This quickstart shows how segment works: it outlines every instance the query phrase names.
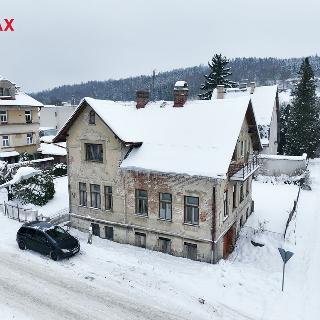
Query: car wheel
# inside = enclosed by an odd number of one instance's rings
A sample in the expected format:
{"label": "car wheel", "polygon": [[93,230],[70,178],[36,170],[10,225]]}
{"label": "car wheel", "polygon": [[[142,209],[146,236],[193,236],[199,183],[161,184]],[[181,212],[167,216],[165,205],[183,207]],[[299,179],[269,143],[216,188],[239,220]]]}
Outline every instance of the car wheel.
{"label": "car wheel", "polygon": [[22,240],[21,239],[18,243],[18,245],[21,250],[25,250],[26,249],[26,245],[24,241]]}
{"label": "car wheel", "polygon": [[55,261],[57,261],[59,258],[56,252],[52,251],[50,254],[51,259]]}

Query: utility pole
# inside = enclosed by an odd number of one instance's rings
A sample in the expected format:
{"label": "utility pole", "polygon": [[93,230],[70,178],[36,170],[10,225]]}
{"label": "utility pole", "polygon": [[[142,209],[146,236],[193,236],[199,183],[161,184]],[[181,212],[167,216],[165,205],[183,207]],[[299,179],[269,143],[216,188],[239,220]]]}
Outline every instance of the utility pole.
{"label": "utility pole", "polygon": [[151,91],[153,92],[151,92],[152,100],[155,101],[155,81],[156,71],[154,68],[152,75],[152,87]]}

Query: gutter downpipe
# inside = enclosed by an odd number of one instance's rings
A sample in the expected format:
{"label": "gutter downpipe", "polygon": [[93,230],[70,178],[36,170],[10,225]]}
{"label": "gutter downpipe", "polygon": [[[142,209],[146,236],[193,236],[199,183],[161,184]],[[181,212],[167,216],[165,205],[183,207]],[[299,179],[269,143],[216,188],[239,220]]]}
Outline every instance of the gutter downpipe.
{"label": "gutter downpipe", "polygon": [[213,187],[212,200],[212,231],[211,229],[212,237],[212,243],[211,260],[211,264],[215,263],[214,262],[215,245],[216,226],[216,189],[217,188]]}

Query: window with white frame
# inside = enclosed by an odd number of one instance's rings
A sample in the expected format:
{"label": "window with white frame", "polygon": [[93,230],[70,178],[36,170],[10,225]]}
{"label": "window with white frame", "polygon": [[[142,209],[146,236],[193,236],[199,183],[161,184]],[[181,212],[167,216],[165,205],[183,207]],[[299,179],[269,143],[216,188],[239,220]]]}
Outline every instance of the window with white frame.
{"label": "window with white frame", "polygon": [[9,136],[8,135],[4,135],[3,137],[2,135],[2,146],[4,147],[8,147],[10,145],[9,140]]}
{"label": "window with white frame", "polygon": [[8,122],[8,120],[7,111],[0,111],[0,123],[4,123],[3,124]]}
{"label": "window with white frame", "polygon": [[31,110],[26,110],[25,113],[25,117],[26,123],[32,123],[32,114]]}
{"label": "window with white frame", "polygon": [[27,133],[27,144],[32,144],[33,142],[33,133]]}

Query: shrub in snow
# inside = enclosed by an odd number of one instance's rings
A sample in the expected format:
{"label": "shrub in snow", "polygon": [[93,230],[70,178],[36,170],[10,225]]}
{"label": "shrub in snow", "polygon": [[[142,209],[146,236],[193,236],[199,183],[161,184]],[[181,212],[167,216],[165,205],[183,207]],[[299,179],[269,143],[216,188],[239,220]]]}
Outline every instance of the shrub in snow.
{"label": "shrub in snow", "polygon": [[49,200],[53,198],[55,192],[53,178],[52,174],[48,171],[43,171],[43,172],[31,178],[22,181],[16,184],[12,185],[11,190],[11,196],[10,198],[19,200],[23,204],[31,203],[35,205],[42,206],[46,204]]}
{"label": "shrub in snow", "polygon": [[22,153],[19,156],[19,162],[22,162],[29,161],[33,160],[33,155],[30,154],[26,152]]}
{"label": "shrub in snow", "polygon": [[67,174],[67,165],[63,163],[61,163],[54,165],[54,167],[52,169],[52,174],[55,176],[62,176]]}

